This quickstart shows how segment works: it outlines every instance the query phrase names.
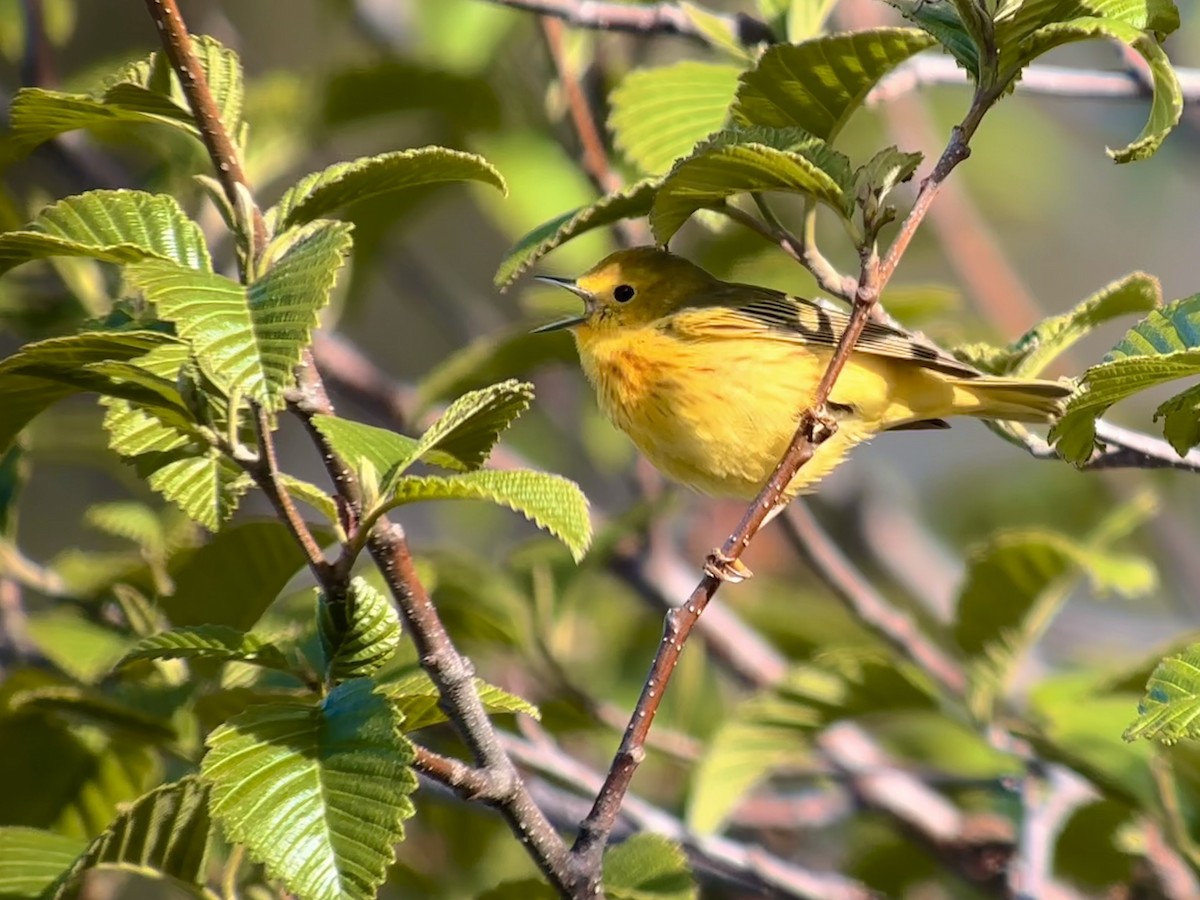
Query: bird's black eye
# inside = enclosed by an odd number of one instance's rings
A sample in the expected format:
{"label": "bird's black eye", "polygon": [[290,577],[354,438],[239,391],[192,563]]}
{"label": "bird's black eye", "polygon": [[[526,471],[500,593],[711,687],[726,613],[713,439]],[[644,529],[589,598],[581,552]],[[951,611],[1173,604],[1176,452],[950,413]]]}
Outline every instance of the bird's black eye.
{"label": "bird's black eye", "polygon": [[622,303],[630,301],[635,296],[635,289],[631,286],[627,284],[620,284],[614,288],[613,295],[616,301]]}

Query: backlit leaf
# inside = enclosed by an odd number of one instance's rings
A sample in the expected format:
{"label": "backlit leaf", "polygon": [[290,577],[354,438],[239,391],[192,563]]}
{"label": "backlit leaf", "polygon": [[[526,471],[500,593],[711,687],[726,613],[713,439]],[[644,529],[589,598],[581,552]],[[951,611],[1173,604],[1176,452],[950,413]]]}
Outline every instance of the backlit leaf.
{"label": "backlit leaf", "polygon": [[118,661],[117,666],[123,666],[138,660],[173,659],[202,659],[223,662],[235,661],[254,664],[283,671],[291,671],[291,667],[281,650],[273,644],[255,635],[221,625],[199,625],[162,632],[142,638]]}
{"label": "backlit leaf", "polygon": [[401,639],[401,624],[395,608],[389,599],[359,576],[351,580],[344,603],[334,603],[322,594],[318,593],[318,632],[330,681],[337,682],[370,675],[385,665],[395,653]]}

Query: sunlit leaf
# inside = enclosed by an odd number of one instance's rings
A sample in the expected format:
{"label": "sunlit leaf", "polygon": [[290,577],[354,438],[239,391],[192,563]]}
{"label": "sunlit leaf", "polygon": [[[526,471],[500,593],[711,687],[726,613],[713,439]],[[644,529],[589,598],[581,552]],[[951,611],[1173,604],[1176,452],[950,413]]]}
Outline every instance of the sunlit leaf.
{"label": "sunlit leaf", "polygon": [[[386,696],[404,717],[402,727],[405,732],[411,732],[447,721],[447,717],[440,705],[440,694],[428,675],[421,670],[379,683],[378,690]],[[474,683],[476,691],[486,711],[493,714],[518,713],[529,715],[536,720],[542,718],[539,709],[524,699],[477,678]]]}
{"label": "sunlit leaf", "polygon": [[200,659],[224,662],[235,661],[254,664],[283,671],[291,671],[291,667],[282,651],[272,643],[255,635],[221,625],[199,625],[167,631],[142,638],[117,662],[118,667],[139,660],[172,659]]}
{"label": "sunlit leaf", "polygon": [[450,182],[475,181],[489,184],[506,193],[507,187],[501,174],[481,156],[439,147],[427,147],[418,149],[392,152],[336,164],[306,176],[289,189],[267,215],[268,224],[275,230],[282,231],[327,215],[362,200],[424,185]]}
{"label": "sunlit leaf", "polygon": [[335,682],[371,675],[385,665],[395,653],[401,638],[401,624],[395,608],[389,599],[360,577],[351,579],[344,602],[334,602],[324,595],[318,593],[318,631],[329,679]]}
{"label": "sunlit leaf", "polygon": [[146,261],[128,266],[128,278],[156,307],[163,318],[174,322],[179,336],[188,341],[223,387],[256,399],[274,409],[283,406],[282,392],[293,382],[293,371],[317,324],[317,313],[325,306],[338,271],[350,246],[349,226],[343,222],[317,221],[298,229],[286,249],[260,278],[245,286],[215,273],[201,273],[164,261]]}
{"label": "sunlit leaf", "polygon": [[209,735],[200,774],[213,790],[209,809],[231,841],[245,845],[251,857],[264,863],[269,876],[282,882],[288,890],[309,900],[367,900],[374,897],[393,858],[393,846],[404,838],[403,821],[415,812],[409,797],[417,785],[410,768],[412,748],[398,732],[401,718],[365,678],[341,683],[318,703],[280,702],[249,709]]}
{"label": "sunlit leaf", "polygon": [[679,845],[660,835],[648,834],[637,834],[614,846],[604,854],[603,877],[606,896],[611,900],[696,900],[698,890],[683,850]]}
{"label": "sunlit leaf", "polygon": [[798,44],[776,44],[765,51],[755,67],[743,74],[731,112],[735,120],[744,124],[777,128],[798,127],[827,142],[832,142],[850,116],[862,103],[873,86],[889,71],[915,54],[932,46],[934,39],[919,30],[908,28],[876,28],[848,33],[819,36]]}
{"label": "sunlit leaf", "polygon": [[591,527],[587,500],[576,484],[560,476],[541,472],[518,470],[479,470],[448,477],[426,476],[403,476],[385,502],[389,508],[412,502],[459,499],[486,500],[519,512],[535,524],[562,540],[576,560],[582,559],[590,542]]}
{"label": "sunlit leaf", "polygon": [[692,155],[676,164],[658,189],[650,215],[651,226],[659,243],[665,244],[695,211],[720,206],[727,198],[740,193],[778,191],[801,194],[824,203],[843,217],[849,217],[853,197],[849,161],[819,139],[797,128],[778,129],[753,127],[723,131],[695,149]]}
{"label": "sunlit leaf", "polygon": [[84,842],[77,838],[64,836],[50,831],[24,827],[0,827],[0,896],[6,900],[37,900],[70,868],[84,848]]}
{"label": "sunlit leaf", "polygon": [[43,209],[25,229],[0,234],[0,274],[29,260],[58,256],[80,256],[115,263],[128,263],[150,258],[169,260],[191,269],[211,271],[211,260],[199,225],[187,217],[175,199],[169,195],[130,190],[97,190],[63,199]]}
{"label": "sunlit leaf", "polygon": [[664,174],[677,159],[687,155],[696,144],[723,126],[741,71],[740,67],[690,61],[683,61],[666,67],[632,70],[610,95],[609,129],[613,132],[615,146],[645,174]]}
{"label": "sunlit leaf", "polygon": [[1196,723],[1200,715],[1200,645],[1193,645],[1180,654],[1162,659],[1151,675],[1145,689],[1145,695],[1138,709],[1138,718],[1124,733],[1125,739],[1147,738],[1169,744],[1179,740],[1200,737],[1200,724]]}

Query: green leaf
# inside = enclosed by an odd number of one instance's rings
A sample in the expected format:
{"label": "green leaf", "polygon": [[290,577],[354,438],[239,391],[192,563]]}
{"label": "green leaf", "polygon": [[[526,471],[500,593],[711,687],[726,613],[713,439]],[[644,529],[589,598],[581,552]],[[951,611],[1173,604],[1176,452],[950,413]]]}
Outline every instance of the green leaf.
{"label": "green leaf", "polygon": [[611,109],[608,122],[615,145],[631,163],[646,174],[663,174],[681,157],[687,156],[696,144],[723,126],[737,85],[741,67],[689,61],[682,61],[666,67],[631,70],[609,97]]}
{"label": "green leaf", "polygon": [[[318,415],[313,417],[313,423],[338,455],[349,462],[367,461],[377,476],[387,477],[395,467],[411,459],[418,446],[418,440],[390,430],[331,416]],[[427,462],[457,471],[465,467],[460,461],[446,454],[440,454],[435,451],[430,453]]]}
{"label": "green leaf", "polygon": [[179,781],[162,786],[146,794],[124,808],[112,823],[93,840],[59,881],[53,900],[63,900],[74,895],[73,882],[87,870],[100,867],[113,868],[150,875],[165,876],[183,885],[201,887],[206,883],[206,867],[212,827],[207,807],[208,788],[194,776],[187,776]]}
{"label": "green leaf", "polygon": [[177,342],[171,336],[149,331],[89,332],[27,344],[17,352],[0,362],[0,395],[4,395],[4,403],[0,405],[0,448],[6,448],[31,419],[52,404],[81,390],[76,384],[46,376],[80,370],[89,363],[138,358],[164,344]]}
{"label": "green leaf", "polygon": [[893,146],[877,152],[866,164],[855,171],[853,192],[857,203],[863,210],[868,221],[875,219],[883,208],[884,201],[895,187],[910,180],[923,159],[923,154],[902,152]]}
{"label": "green leaf", "polygon": [[167,536],[163,521],[155,510],[145,504],[134,501],[115,501],[115,502],[92,504],[84,513],[83,521],[90,527],[109,535],[129,541],[148,554],[154,556],[161,556],[167,551]]}
{"label": "green leaf", "polygon": [[444,119],[452,126],[466,130],[495,130],[501,126],[501,105],[493,83],[483,75],[469,75],[450,71],[443,65],[406,58],[373,56],[364,62],[356,62],[352,68],[323,75],[321,82],[324,92],[321,119],[326,125],[338,127],[378,116],[387,116],[411,111],[430,112]]}
{"label": "green leaf", "polygon": [[996,374],[1036,378],[1058,357],[1097,326],[1119,316],[1153,310],[1161,304],[1161,285],[1155,277],[1142,272],[1135,272],[1102,288],[1066,313],[1045,319],[1003,351],[972,355],[971,351],[959,354],[961,358],[979,365]]}
{"label": "green leaf", "polygon": [[692,773],[685,818],[689,829],[700,834],[715,833],[745,794],[773,771],[793,765],[798,766],[812,762],[808,732],[820,723],[820,719],[809,707],[796,703],[771,689],[757,694],[738,706],[721,724],[706,744],[704,754]]}
{"label": "green leaf", "polygon": [[508,252],[498,268],[494,280],[495,286],[502,290],[506,288],[541,257],[575,237],[623,219],[640,217],[649,213],[662,178],[649,177],[600,198],[591,204],[574,209],[547,222],[525,235]]}
{"label": "green leaf", "polygon": [[28,636],[41,653],[64,672],[84,683],[93,683],[106,673],[131,645],[129,638],[112,627],[95,622],[62,605],[31,613],[27,623]]}
{"label": "green leaf", "polygon": [[[1076,393],[1069,398],[1064,415],[1049,433],[1063,459],[1078,464],[1086,463],[1095,448],[1095,421],[1113,404],[1143,390],[1180,378],[1192,377],[1200,371],[1200,294],[1174,302],[1154,311],[1126,334],[1101,363],[1087,370]],[[1180,424],[1176,419],[1172,430],[1178,432]]]}
{"label": "green leaf", "polygon": [[[406,732],[412,732],[447,721],[447,716],[439,705],[440,695],[436,686],[424,671],[414,671],[378,684],[378,690],[386,696],[403,716],[402,728]],[[474,681],[476,691],[486,711],[493,714],[514,713],[528,714],[537,721],[542,718],[538,708],[529,702],[477,677]]]}
{"label": "green leaf", "polygon": [[272,643],[257,636],[224,626],[216,625],[200,625],[191,627],[183,627],[142,638],[116,663],[117,668],[139,660],[172,659],[201,659],[222,662],[237,661],[289,672],[293,670],[281,650]]}
{"label": "green leaf", "polygon": [[481,470],[448,477],[426,476],[406,476],[400,479],[394,491],[386,501],[387,508],[419,501],[462,499],[486,500],[509,508],[521,514],[562,541],[578,562],[585,553],[592,537],[587,499],[575,483],[556,475],[526,470]]}
{"label": "green leaf", "polygon": [[[72,93],[25,87],[16,93],[10,112],[10,146],[14,154],[24,155],[34,147],[67,131],[130,124],[160,124],[179,129],[195,137],[199,136],[189,106],[176,77],[160,53],[156,51],[146,59],[126,66],[108,78],[99,90],[91,93]],[[192,36],[193,50],[205,75],[219,114],[231,138],[240,144],[244,137],[244,127],[241,119],[243,88],[241,67],[236,55],[208,36]]]}
{"label": "green leaf", "polygon": [[610,900],[694,900],[699,894],[683,850],[679,845],[660,835],[650,834],[638,834],[613,847],[605,853],[603,863],[603,878],[606,897]]}
{"label": "green leaf", "polygon": [[25,229],[0,234],[0,274],[29,260],[58,256],[88,257],[110,263],[128,263],[150,258],[170,260],[192,269],[211,272],[211,262],[203,234],[197,224],[187,217],[173,196],[130,190],[97,190],[63,199],[44,208]]}
{"label": "green leaf", "polygon": [[318,634],[325,659],[328,679],[334,683],[371,675],[384,666],[394,655],[401,638],[401,624],[397,613],[390,600],[359,576],[351,580],[344,603],[334,603],[318,591]]}
{"label": "green leaf", "polygon": [[[1148,158],[1155,153],[1166,137],[1180,121],[1183,108],[1182,88],[1166,54],[1156,39],[1138,26],[1108,18],[1097,18],[1089,15],[1069,21],[1056,22],[1039,29],[1020,48],[1022,65],[1058,46],[1095,37],[1110,38],[1123,42],[1138,52],[1145,60],[1149,68],[1153,90],[1149,117],[1139,136],[1126,146],[1117,150],[1107,149],[1108,154],[1119,164]],[[1141,4],[1130,4],[1123,0],[1110,0],[1101,7],[1136,7]]]}
{"label": "green leaf", "polygon": [[1006,689],[1013,660],[1042,634],[1081,576],[1088,576],[1095,590],[1133,597],[1148,594],[1158,584],[1154,565],[1141,556],[1111,551],[1109,529],[1115,527],[1126,530],[1133,522],[1118,521],[1130,511],[1119,510],[1096,530],[1100,536],[1083,545],[1057,533],[1037,530],[1002,532],[973,552],[959,599],[954,638],[972,666],[972,706],[978,716],[988,717],[996,694]]}
{"label": "green leaf", "polygon": [[317,323],[317,313],[325,306],[338,271],[351,244],[349,224],[319,220],[297,229],[289,236],[290,244],[263,275],[245,286],[215,273],[200,273],[166,261],[146,261],[128,266],[127,277],[157,308],[162,318],[174,322],[179,336],[191,343],[195,353],[226,391],[237,391],[274,409],[283,408],[283,391],[293,383],[293,373]]}
{"label": "green leaf", "polygon": [[253,858],[264,863],[269,877],[280,880],[289,891],[310,900],[368,900],[383,881],[393,856],[393,846],[404,838],[403,821],[415,812],[409,797],[417,783],[409,767],[413,757],[412,747],[398,732],[400,719],[385,698],[373,692],[370,680],[356,679],[337,685],[320,703],[282,702],[248,709],[208,736],[209,751],[201,762],[201,775],[212,787],[210,810],[231,841],[245,846]]}
{"label": "green leaf", "polygon": [[475,181],[489,184],[507,194],[507,187],[501,174],[480,155],[437,147],[426,147],[407,151],[396,151],[336,164],[306,176],[289,189],[266,215],[269,228],[280,232],[327,215],[359,201],[419,186],[450,182]]}
{"label": "green leaf", "polygon": [[9,900],[37,900],[70,868],[85,846],[79,839],[39,829],[20,827],[0,827],[0,899]]}
{"label": "green leaf", "polygon": [[862,103],[874,85],[893,68],[919,52],[933,46],[934,38],[915,29],[889,27],[822,36],[797,44],[776,44],[765,51],[755,67],[743,74],[731,112],[734,119],[740,123],[775,128],[798,127],[831,144],[849,117]]}
{"label": "green leaf", "polygon": [[1125,739],[1131,741],[1141,737],[1169,744],[1179,740],[1200,736],[1200,727],[1196,721],[1200,714],[1200,645],[1193,645],[1181,653],[1161,660],[1147,682],[1144,697],[1138,708],[1138,718],[1124,733]]}
{"label": "green leaf", "polygon": [[513,881],[506,881],[478,895],[477,900],[556,900],[560,895],[541,879],[530,878]]}
{"label": "green leaf", "polygon": [[[219,625],[243,631],[252,627],[295,574],[306,562],[306,557],[284,525],[276,519],[239,523],[223,530],[202,547],[177,553],[170,562],[169,573],[175,588],[173,594],[160,598],[160,605],[175,626]],[[322,547],[331,542],[332,536],[324,529],[312,528],[313,536]],[[229,578],[229,572],[237,572],[237,579]]]}
{"label": "green leaf", "polygon": [[320,513],[332,524],[338,525],[339,519],[336,502],[326,491],[312,484],[285,473],[280,473],[278,479],[283,487],[293,499],[301,501]]}
{"label": "green leaf", "polygon": [[742,44],[741,37],[727,18],[714,13],[702,6],[689,2],[680,2],[677,7],[689,19],[696,29],[713,48],[722,51],[736,59],[744,61],[751,59],[750,51]]}
{"label": "green leaf", "polygon": [[756,128],[721,131],[675,166],[660,185],[650,213],[650,224],[659,243],[665,245],[693,213],[701,208],[720,207],[727,198],[739,193],[776,191],[799,193],[826,204],[844,218],[849,216],[852,202],[850,166],[846,158],[830,148],[821,140],[797,128],[780,129]]}
{"label": "green leaf", "polygon": [[484,464],[502,433],[531,405],[534,387],[529,383],[508,380],[485,388],[468,392],[454,401],[431,427],[421,436],[408,459],[391,468],[383,481],[385,492],[391,488],[389,482],[416,462],[435,452],[448,455],[460,464],[458,468],[468,471],[476,470]]}
{"label": "green leaf", "polygon": [[980,74],[980,61],[979,49],[969,30],[963,23],[954,3],[929,3],[924,0],[887,0],[887,2],[931,37],[956,59],[960,66],[966,70],[973,81],[979,82]]}
{"label": "green leaf", "polygon": [[1193,387],[1163,402],[1154,412],[1154,421],[1163,420],[1164,436],[1181,457],[1200,442],[1200,386]]}
{"label": "green leaf", "polygon": [[169,743],[177,739],[177,734],[173,726],[161,717],[146,713],[91,689],[69,684],[37,687],[12,691],[8,707],[15,712],[41,712],[79,723],[99,725],[105,732],[122,734],[139,742],[150,743]]}

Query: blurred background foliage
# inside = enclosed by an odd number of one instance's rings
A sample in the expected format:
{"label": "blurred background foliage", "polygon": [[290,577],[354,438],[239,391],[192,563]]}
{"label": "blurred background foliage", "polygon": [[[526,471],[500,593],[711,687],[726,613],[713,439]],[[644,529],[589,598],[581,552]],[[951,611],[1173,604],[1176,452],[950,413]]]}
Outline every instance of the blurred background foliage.
{"label": "blurred background foliage", "polygon": [[[352,208],[356,251],[325,323],[391,380],[408,431],[461,391],[509,376],[533,380],[538,400],[505,440],[504,450],[579,481],[595,506],[599,546],[577,569],[562,550],[490,506],[445,504],[406,509],[403,520],[442,615],[483,676],[541,706],[545,725],[574,756],[604,767],[660,635],[661,617],[619,563],[649,533],[673,560],[694,564],[741,516],[742,504],[711,501],[663,486],[597,412],[566,335],[526,336],[567,301],[527,279],[498,294],[491,278],[509,246],[533,227],[595,198],[536,17],[475,0],[192,0],[183,5],[191,28],[238,50],[247,72],[248,175],[265,207],[301,174],[337,160],[434,143],[483,153],[508,179],[507,198],[484,186],[427,188]],[[1100,575],[1062,588],[1068,602],[1018,673],[1017,711],[1044,729],[1033,740],[1061,738],[1114,781],[1112,795],[1081,806],[1058,842],[1059,875],[1088,892],[1131,879],[1140,837],[1129,829],[1148,769],[1122,777],[1154,751],[1120,742],[1160,646],[1196,630],[1200,620],[1200,483],[1184,473],[1084,472],[1031,458],[970,422],[946,432],[892,434],[857,452],[809,504],[849,557],[899,606],[943,624],[981,546],[1001,528],[1044,529],[1086,542],[1103,519],[1135,498],[1142,521],[1115,545],[1158,576],[1124,593]],[[684,748],[651,752],[634,790],[706,829],[719,824],[768,767],[776,789],[799,796],[825,784],[810,738],[814,723],[855,717],[908,769],[924,774],[961,808],[1007,821],[1019,817],[1018,764],[936,711],[937,704],[883,662],[885,649],[801,562],[776,525],[748,553],[757,578],[720,598],[799,667],[780,695],[754,697],[697,643],[686,652],[657,724]],[[1189,118],[1151,162],[1115,168],[1102,152],[1140,127],[1143,102],[1058,99],[1017,93],[990,113],[955,181],[981,220],[975,234],[1023,285],[1040,315],[1063,311],[1105,284],[1138,268],[1160,277],[1168,300],[1200,289],[1194,249],[1200,214],[1196,120]],[[91,680],[125,649],[87,605],[131,567],[155,566],[200,538],[107,451],[94,402],[64,402],[36,421],[27,437],[17,534],[21,553],[70,584],[75,610],[26,591],[28,640],[59,667]],[[76,134],[3,170],[0,226],[18,228],[47,200],[98,186],[173,192],[203,224],[218,221],[190,177],[208,168],[196,144],[160,128],[113,137]],[[0,90],[9,95],[23,82],[70,88],[155,46],[156,34],[140,3],[44,0],[44,44],[32,51],[20,2],[0,0]],[[384,895],[459,898],[535,871],[497,817],[426,791]],[[884,299],[892,313],[943,343],[1014,339],[1021,329],[979,300],[991,273],[948,255],[941,230],[963,227],[949,218],[923,228]],[[928,896],[967,896],[882,813],[862,812],[815,832],[799,822],[757,833],[773,850],[821,868],[841,868],[891,896],[927,881]],[[26,266],[0,283],[0,357],[28,340],[64,332],[104,307],[106,273],[88,260]],[[682,40],[566,30],[566,54],[598,107],[630,71],[683,59],[720,60],[711,49]],[[752,235],[693,221],[672,246],[719,274],[811,295],[816,288],[805,271]],[[12,785],[36,783],[46,795],[45,760],[22,758],[0,741],[0,824],[55,825],[60,810],[15,801]],[[920,148],[933,154],[969,101],[965,88],[943,85],[895,99],[892,114],[929,120]],[[574,275],[617,245],[600,230],[552,252],[540,269]],[[894,140],[878,107],[855,116],[841,146],[857,159]],[[103,802],[127,800],[163,778],[157,762],[133,748],[121,762],[129,786]],[[378,403],[333,378],[334,398],[343,416],[397,428]],[[1091,43],[1054,52],[1048,62],[1106,69],[1120,64],[1113,47]],[[146,533],[105,526],[104,505],[132,499],[154,510]],[[310,617],[307,582],[300,576],[269,615],[279,629]],[[1100,357],[1128,322],[1088,337],[1056,374],[1076,374]],[[317,482],[322,470],[304,440],[292,441],[280,438],[284,469]],[[1177,66],[1197,61],[1200,32],[1186,25],[1167,45]],[[1148,430],[1153,405],[1143,397],[1112,410],[1113,421]],[[822,705],[827,672],[844,675],[859,699]],[[1094,684],[1126,678],[1112,700],[1076,702]],[[66,829],[84,837],[109,818],[104,804]],[[845,269],[852,249],[830,229],[822,248]],[[637,169],[615,152],[613,165],[632,182]],[[118,895],[166,890],[125,884]],[[258,497],[241,514],[269,512]]]}

